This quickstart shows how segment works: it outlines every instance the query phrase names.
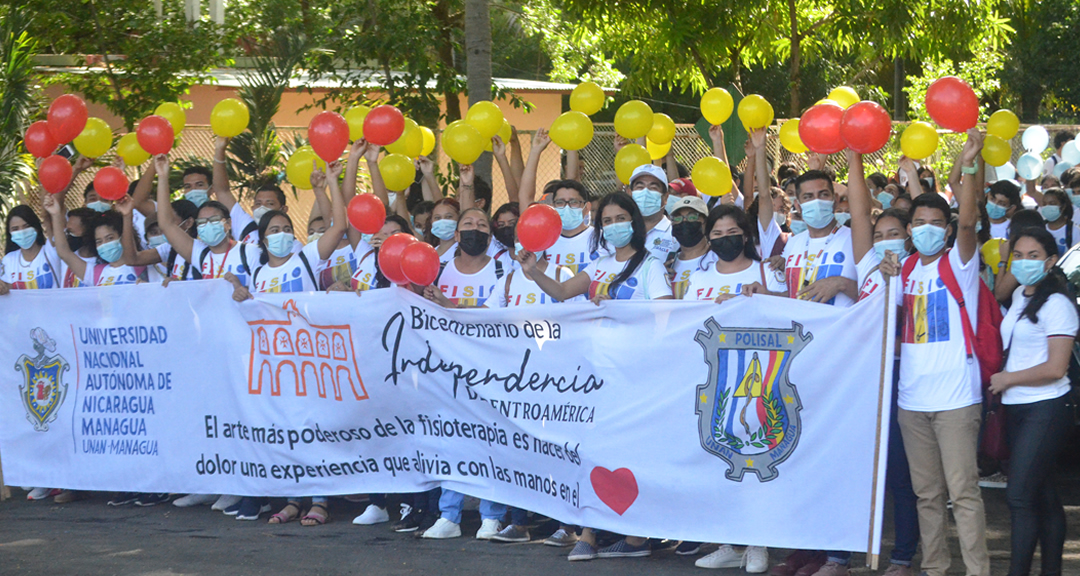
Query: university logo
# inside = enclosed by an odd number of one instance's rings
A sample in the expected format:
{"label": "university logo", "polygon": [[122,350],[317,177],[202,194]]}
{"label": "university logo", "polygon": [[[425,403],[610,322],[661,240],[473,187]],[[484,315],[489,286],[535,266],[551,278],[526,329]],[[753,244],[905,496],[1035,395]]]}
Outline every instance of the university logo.
{"label": "university logo", "polygon": [[69,370],[69,363],[59,355],[45,356],[56,351],[56,344],[42,328],[34,328],[30,335],[36,355],[32,357],[22,354],[16,362],[15,370],[23,372],[23,382],[20,386],[20,395],[27,413],[27,418],[37,431],[48,432],[48,424],[55,420],[67,394],[67,385],[63,380],[65,372]]}
{"label": "university logo", "polygon": [[796,388],[787,378],[793,358],[813,339],[811,334],[803,334],[802,325],[792,322],[792,329],[723,328],[711,317],[703,326],[709,331],[698,331],[694,339],[702,346],[709,369],[709,378],[705,384],[696,388],[696,409],[700,441],[703,449],[726,461],[730,467],[726,475],[729,480],[741,481],[748,471],[756,473],[760,481],[769,481],[778,477],[776,467],[790,456],[797,445],[801,429],[799,414],[802,407]]}

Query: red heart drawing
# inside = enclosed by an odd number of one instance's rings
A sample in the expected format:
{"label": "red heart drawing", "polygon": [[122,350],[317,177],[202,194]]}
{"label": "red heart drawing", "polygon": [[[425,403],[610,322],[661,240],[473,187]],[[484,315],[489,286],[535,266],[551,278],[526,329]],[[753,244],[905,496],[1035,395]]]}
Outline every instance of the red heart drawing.
{"label": "red heart drawing", "polygon": [[626,468],[620,468],[613,471],[597,466],[591,471],[590,478],[594,491],[601,500],[620,516],[635,502],[639,493],[638,486],[633,472]]}

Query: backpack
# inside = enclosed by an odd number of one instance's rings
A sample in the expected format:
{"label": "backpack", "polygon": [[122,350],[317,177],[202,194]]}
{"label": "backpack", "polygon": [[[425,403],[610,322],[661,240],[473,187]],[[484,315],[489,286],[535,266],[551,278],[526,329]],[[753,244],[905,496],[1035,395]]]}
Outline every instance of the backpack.
{"label": "backpack", "polygon": [[[989,385],[990,377],[1002,369],[1004,356],[1000,328],[1003,318],[999,305],[990,289],[980,280],[978,284],[978,295],[977,324],[973,327],[966,309],[966,305],[962,292],[953,272],[949,258],[949,251],[945,252],[938,261],[938,269],[939,275],[949,293],[959,306],[966,353],[969,360],[974,356],[979,360],[981,378],[984,395]],[[904,263],[902,271],[902,281],[906,284],[908,278],[919,260],[916,254],[909,257]]]}
{"label": "backpack", "polygon": [[[310,279],[312,280],[313,284],[318,291],[319,285],[308,258],[302,251],[297,253],[308,273]],[[257,275],[265,266],[260,266],[252,273],[251,280],[251,285],[254,287],[257,282]]]}
{"label": "backpack", "polygon": [[[186,280],[190,277],[197,280],[202,279],[201,271],[191,269],[190,262],[185,262],[178,277],[173,279]],[[166,264],[167,274],[171,274],[178,254],[175,249],[171,249]]]}
{"label": "backpack", "polygon": [[[246,245],[242,243],[238,243],[240,250],[241,262],[245,272],[250,275],[252,271],[249,265],[245,249]],[[199,265],[200,275],[195,279],[201,279],[201,270],[204,266],[206,257],[210,254],[211,250],[210,247],[206,247],[199,256]],[[195,272],[193,269],[192,271],[193,275]]]}

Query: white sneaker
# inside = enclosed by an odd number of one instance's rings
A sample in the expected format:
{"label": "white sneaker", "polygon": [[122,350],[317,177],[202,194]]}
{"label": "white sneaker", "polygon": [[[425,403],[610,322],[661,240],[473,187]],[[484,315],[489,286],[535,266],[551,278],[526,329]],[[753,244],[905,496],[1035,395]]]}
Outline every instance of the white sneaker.
{"label": "white sneaker", "polygon": [[748,546],[744,553],[744,558],[746,571],[752,574],[765,573],[769,567],[769,557],[767,548],[758,546]]}
{"label": "white sneaker", "polygon": [[42,488],[34,488],[30,490],[27,499],[30,500],[42,500],[47,498],[51,494],[52,490],[51,488]]}
{"label": "white sneaker", "polygon": [[361,515],[353,519],[353,524],[358,525],[372,525],[389,521],[389,516],[386,509],[370,504]]}
{"label": "white sneaker", "polygon": [[443,539],[456,538],[461,536],[460,525],[452,522],[444,518],[439,518],[432,527],[422,533],[422,538],[437,539]]}
{"label": "white sneaker", "polygon": [[177,507],[190,507],[214,504],[218,499],[218,495],[196,494],[189,494],[173,501],[173,505]]}
{"label": "white sneaker", "polygon": [[242,498],[241,496],[231,495],[221,495],[212,506],[212,510],[217,511],[223,511],[239,503]]}
{"label": "white sneaker", "polygon": [[502,528],[500,521],[496,519],[483,519],[482,524],[476,535],[476,539],[483,540],[491,540],[495,535],[499,533]]}
{"label": "white sneaker", "polygon": [[716,551],[701,558],[695,562],[695,566],[701,568],[715,569],[726,568],[738,568],[743,566],[743,556],[734,550],[731,545],[723,544]]}

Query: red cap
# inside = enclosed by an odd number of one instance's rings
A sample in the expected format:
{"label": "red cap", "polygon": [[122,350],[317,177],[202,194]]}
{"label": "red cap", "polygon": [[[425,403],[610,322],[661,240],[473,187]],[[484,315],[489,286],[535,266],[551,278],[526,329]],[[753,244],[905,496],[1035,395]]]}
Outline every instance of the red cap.
{"label": "red cap", "polygon": [[690,178],[679,178],[670,182],[669,187],[669,192],[679,196],[698,196],[698,192]]}

